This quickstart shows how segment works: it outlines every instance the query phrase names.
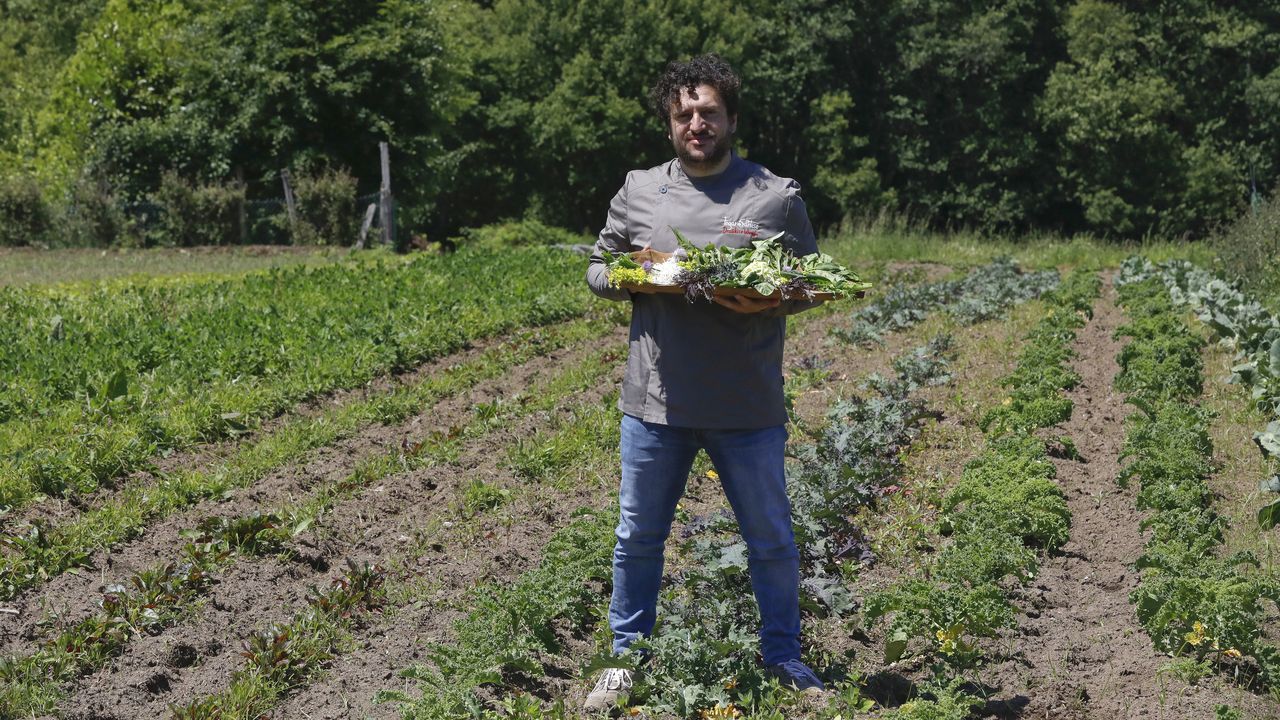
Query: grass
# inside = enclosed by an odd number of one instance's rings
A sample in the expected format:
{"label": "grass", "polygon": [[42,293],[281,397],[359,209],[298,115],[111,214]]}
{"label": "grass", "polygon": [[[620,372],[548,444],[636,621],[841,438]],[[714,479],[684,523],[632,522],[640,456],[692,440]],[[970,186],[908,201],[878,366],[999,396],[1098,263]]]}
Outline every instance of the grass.
{"label": "grass", "polygon": [[162,248],[144,249],[74,249],[42,250],[23,248],[0,248],[0,286],[42,285],[93,282],[137,276],[176,276],[194,273],[228,275],[272,268],[300,265],[317,266],[340,261],[349,255],[345,249],[316,247],[268,246],[241,247]]}
{"label": "grass", "polygon": [[[912,447],[905,458],[909,483],[902,492],[887,496],[882,509],[857,517],[854,522],[864,526],[868,535],[876,540],[873,546],[879,560],[888,567],[904,571],[918,566],[924,561],[924,551],[938,541],[930,521],[943,494],[958,479],[959,469],[980,452],[985,443],[985,437],[977,425],[982,414],[990,407],[998,406],[1006,393],[999,381],[1009,370],[1022,339],[1044,312],[1044,302],[1034,300],[1014,308],[1007,319],[982,324],[963,334],[953,318],[945,314],[933,316],[922,323],[930,335],[949,331],[957,338],[952,366],[955,380],[948,385],[921,391],[925,397],[934,394],[943,396],[935,403],[953,423],[934,423],[926,427],[920,440]],[[1007,363],[983,363],[983,358],[1007,358]]]}
{"label": "grass", "polygon": [[1260,561],[1262,570],[1275,577],[1280,572],[1280,553],[1275,534],[1260,530],[1256,521],[1257,509],[1274,499],[1274,495],[1260,489],[1259,482],[1270,476],[1271,468],[1252,440],[1253,433],[1267,425],[1268,417],[1251,404],[1246,387],[1225,382],[1234,363],[1232,352],[1210,343],[1202,353],[1206,379],[1201,400],[1204,407],[1215,414],[1209,430],[1220,466],[1215,474],[1209,478],[1210,486],[1219,496],[1218,509],[1228,521],[1222,552],[1227,556],[1243,551],[1253,552]]}
{"label": "grass", "polygon": [[1208,244],[1154,239],[1138,243],[1119,243],[1085,235],[1064,237],[1047,234],[1018,237],[1004,237],[969,231],[945,233],[928,232],[895,222],[870,222],[847,226],[828,235],[820,244],[823,251],[856,269],[889,262],[935,262],[959,268],[982,264],[1000,256],[1011,256],[1020,263],[1032,267],[1076,267],[1084,265],[1116,266],[1125,258],[1135,253],[1142,253],[1154,260],[1185,258],[1201,264],[1212,264],[1215,253]]}

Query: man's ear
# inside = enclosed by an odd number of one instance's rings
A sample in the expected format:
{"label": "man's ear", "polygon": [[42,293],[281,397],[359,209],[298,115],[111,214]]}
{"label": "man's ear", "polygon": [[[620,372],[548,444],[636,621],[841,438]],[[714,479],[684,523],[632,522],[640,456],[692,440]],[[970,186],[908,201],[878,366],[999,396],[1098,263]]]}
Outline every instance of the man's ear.
{"label": "man's ear", "polygon": [[732,134],[736,134],[736,129],[738,122],[738,117],[739,116],[735,115],[730,118],[729,133]]}

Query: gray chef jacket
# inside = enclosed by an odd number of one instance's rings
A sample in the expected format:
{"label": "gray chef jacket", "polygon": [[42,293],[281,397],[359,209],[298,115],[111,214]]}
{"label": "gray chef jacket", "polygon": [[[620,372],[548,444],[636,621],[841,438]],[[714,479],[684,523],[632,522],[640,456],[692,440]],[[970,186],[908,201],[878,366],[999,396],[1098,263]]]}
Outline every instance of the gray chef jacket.
{"label": "gray chef jacket", "polygon": [[678,229],[694,246],[720,245],[741,248],[785,230],[784,245],[799,256],[817,251],[816,239],[797,182],[777,175],[734,154],[726,170],[715,176],[695,178],[685,175],[677,158],[647,170],[631,171],[614,199],[587,269],[587,282],[594,293],[607,299],[632,302],[629,353],[619,405],[622,412],[649,422],[702,429],[754,429],[786,424],[782,370],[786,315],[811,307],[811,303],[784,301],[778,308],[752,314],[739,313],[707,301],[688,302],[683,295],[634,293],[609,286],[602,252],[624,253],[647,248],[672,253],[679,247],[672,228]]}

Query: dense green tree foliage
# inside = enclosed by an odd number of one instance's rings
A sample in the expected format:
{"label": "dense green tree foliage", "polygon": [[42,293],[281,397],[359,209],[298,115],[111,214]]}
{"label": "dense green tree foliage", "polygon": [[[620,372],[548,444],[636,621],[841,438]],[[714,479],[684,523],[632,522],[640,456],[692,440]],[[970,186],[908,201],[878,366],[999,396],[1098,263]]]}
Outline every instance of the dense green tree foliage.
{"label": "dense green tree foliage", "polygon": [[[936,224],[1016,231],[1037,228],[1135,238],[1149,233],[1200,236],[1241,213],[1253,192],[1267,193],[1280,179],[1280,1],[1138,0],[751,0],[470,0],[227,0],[0,0],[0,157],[7,175],[33,176],[55,207],[91,179],[123,202],[152,197],[170,170],[199,183],[245,182],[250,197],[276,197],[280,168],[346,168],[369,193],[378,183],[376,142],[390,140],[403,224],[439,236],[502,218],[526,218],[576,229],[594,229],[627,170],[662,163],[672,154],[663,128],[646,106],[646,89],[667,61],[713,50],[727,57],[744,75],[739,151],[803,183],[815,219],[826,224],[889,207]],[[16,204],[30,192],[11,182]]]}

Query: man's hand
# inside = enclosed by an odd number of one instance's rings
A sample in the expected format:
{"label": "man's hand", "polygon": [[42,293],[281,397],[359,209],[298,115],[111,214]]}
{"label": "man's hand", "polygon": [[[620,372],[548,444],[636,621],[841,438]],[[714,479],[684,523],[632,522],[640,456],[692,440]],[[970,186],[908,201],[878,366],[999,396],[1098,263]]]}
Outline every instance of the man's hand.
{"label": "man's hand", "polygon": [[739,313],[755,313],[778,307],[782,301],[777,298],[750,298],[742,296],[715,296],[712,298],[717,304]]}

